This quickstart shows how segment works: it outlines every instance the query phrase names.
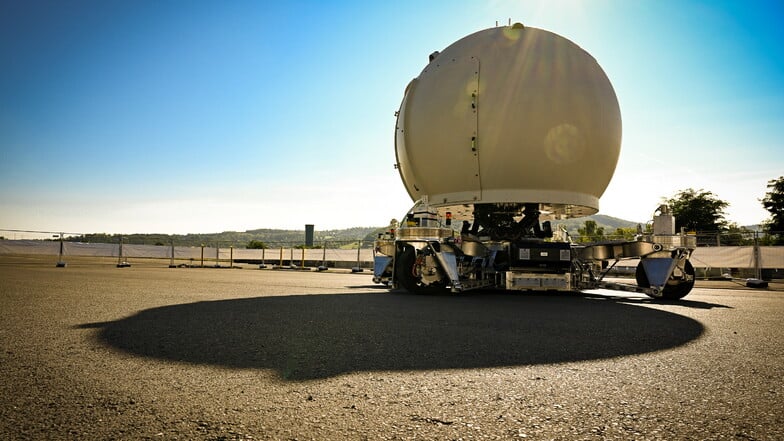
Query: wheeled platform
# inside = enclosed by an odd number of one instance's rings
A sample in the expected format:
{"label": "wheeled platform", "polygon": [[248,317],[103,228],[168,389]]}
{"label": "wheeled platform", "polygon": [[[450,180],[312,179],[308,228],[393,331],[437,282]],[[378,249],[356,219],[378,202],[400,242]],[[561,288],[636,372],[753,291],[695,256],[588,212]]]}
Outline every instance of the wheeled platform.
{"label": "wheeled platform", "polygon": [[[681,299],[693,288],[695,271],[689,259],[696,245],[696,236],[674,232],[674,219],[665,205],[660,207],[648,232],[640,232],[635,240],[580,244],[554,239],[549,222],[539,225],[539,212],[530,206],[515,207],[503,231],[466,225],[459,231],[452,228],[451,213],[442,218],[436,210],[431,210],[420,202],[408,214],[405,223],[398,228],[392,228],[376,240],[375,249],[374,282],[418,293],[458,292],[482,288],[528,291],[580,291],[600,288],[643,293],[653,298]],[[618,261],[630,258],[640,258],[636,273],[636,285],[605,281],[605,277]],[[492,219],[492,225],[499,226],[498,215]]]}

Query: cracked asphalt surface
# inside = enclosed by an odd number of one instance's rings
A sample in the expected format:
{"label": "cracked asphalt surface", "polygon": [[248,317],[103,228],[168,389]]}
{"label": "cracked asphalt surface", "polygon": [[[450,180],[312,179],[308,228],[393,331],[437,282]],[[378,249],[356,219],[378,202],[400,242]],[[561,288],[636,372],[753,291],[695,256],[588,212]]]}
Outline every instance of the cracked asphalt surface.
{"label": "cracked asphalt surface", "polygon": [[682,303],[659,303],[642,296],[601,291],[583,294],[472,292],[457,296],[425,297],[387,291],[371,284],[369,273],[272,271],[253,269],[170,269],[160,262],[132,262],[132,268],[115,268],[113,260],[71,258],[67,268],[55,268],[52,258],[0,256],[0,439],[236,440],[415,439],[669,440],[674,439],[784,440],[784,292],[778,284],[767,290],[753,290],[734,285],[701,282]]}

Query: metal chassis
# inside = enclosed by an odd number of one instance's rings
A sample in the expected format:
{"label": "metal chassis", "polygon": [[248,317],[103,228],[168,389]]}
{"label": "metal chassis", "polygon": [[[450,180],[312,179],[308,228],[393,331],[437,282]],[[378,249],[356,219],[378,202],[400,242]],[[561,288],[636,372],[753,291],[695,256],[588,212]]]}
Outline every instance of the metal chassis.
{"label": "metal chassis", "polygon": [[[681,273],[678,279],[683,283],[693,283],[693,275],[686,274],[684,268],[695,246],[694,236],[681,235],[656,235],[640,236],[636,241],[620,241],[571,246],[571,283],[568,290],[577,291],[604,289],[642,293],[655,298],[661,298],[664,290],[676,271]],[[482,288],[509,289],[506,285],[506,273],[540,275],[549,273],[547,268],[519,268],[504,270],[494,270],[493,263],[495,252],[509,247],[508,243],[473,241],[465,241],[455,237],[451,230],[440,228],[407,228],[397,238],[376,241],[374,282],[386,284],[391,288],[400,288],[397,278],[396,257],[400,249],[408,244],[419,252],[428,254],[438,266],[432,271],[440,271],[440,279],[444,286],[453,293]],[[649,286],[643,286],[605,281],[605,277],[621,259],[639,258]],[[481,258],[481,265],[472,277],[461,274],[457,259],[466,260],[470,258]],[[482,248],[488,251],[483,256],[471,256],[463,251],[467,248]],[[594,271],[605,266],[604,270]]]}

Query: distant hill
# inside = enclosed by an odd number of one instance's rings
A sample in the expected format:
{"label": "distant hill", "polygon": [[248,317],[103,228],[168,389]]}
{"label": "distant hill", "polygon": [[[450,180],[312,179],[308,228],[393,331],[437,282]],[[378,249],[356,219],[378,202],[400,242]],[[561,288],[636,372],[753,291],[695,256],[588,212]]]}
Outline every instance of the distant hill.
{"label": "distant hill", "polygon": [[[174,235],[158,234],[134,234],[122,235],[123,243],[128,244],[138,244],[168,246],[173,243],[177,246],[210,246],[244,248],[252,241],[260,241],[266,244],[269,248],[298,246],[305,245],[305,230],[255,229],[242,232],[229,231],[217,233]],[[353,227],[342,229],[314,231],[314,245],[319,246],[328,241],[328,248],[356,248],[357,240],[362,240],[363,248],[371,247],[378,234],[388,227]],[[618,228],[636,228],[639,223],[605,215],[593,215],[580,218],[552,221],[553,231],[560,225],[564,226],[573,238],[579,236],[578,229],[584,226],[586,220],[594,220],[598,227],[603,227],[606,235],[612,236]],[[119,243],[121,235],[95,233],[78,236],[67,236],[65,240],[75,242],[102,243]],[[743,228],[753,231],[762,231],[762,225],[750,225]]]}
{"label": "distant hill", "polygon": [[[244,248],[252,241],[260,241],[273,248],[277,246],[291,246],[304,245],[305,239],[305,230],[255,229],[242,232],[229,231],[218,233],[188,234],[182,235],[150,234],[134,234],[122,235],[123,242],[127,244],[139,244],[167,246],[173,243],[178,246],[198,246],[202,244],[209,246]],[[318,230],[314,231],[314,245],[319,245],[325,242],[331,242],[331,247],[352,244],[361,238],[364,247],[372,246],[372,242],[379,232],[383,231],[386,227],[354,227],[344,229]],[[611,234],[618,228],[635,228],[638,223],[606,215],[594,215],[575,219],[562,220],[551,222],[554,229],[559,225],[564,225],[569,233],[574,236],[578,235],[578,228],[582,227],[586,220],[594,220],[599,227],[604,227],[606,234]],[[77,236],[69,236],[66,240],[76,242],[109,243],[118,243],[121,235],[113,235],[100,233]]]}
{"label": "distant hill", "polygon": [[605,234],[610,234],[616,231],[617,228],[636,228],[639,223],[605,215],[599,214],[578,218],[564,220],[552,221],[553,230],[558,225],[564,225],[569,233],[570,235],[578,235],[578,229],[584,226],[586,220],[592,220],[596,222],[598,227],[604,227]]}
{"label": "distant hill", "polygon": [[[173,243],[177,246],[199,246],[203,244],[209,246],[244,248],[252,241],[262,241],[270,247],[305,245],[305,230],[256,229],[243,232],[228,231],[219,233],[188,234],[182,235],[150,234],[138,234],[116,235],[98,233],[67,237],[66,240],[74,242],[103,243],[118,243],[122,235],[123,243],[168,246]],[[314,231],[314,245],[319,245],[326,241],[332,242],[332,246],[354,243],[359,239],[369,241],[364,246],[372,246],[372,239],[383,227],[351,227],[353,228]]]}

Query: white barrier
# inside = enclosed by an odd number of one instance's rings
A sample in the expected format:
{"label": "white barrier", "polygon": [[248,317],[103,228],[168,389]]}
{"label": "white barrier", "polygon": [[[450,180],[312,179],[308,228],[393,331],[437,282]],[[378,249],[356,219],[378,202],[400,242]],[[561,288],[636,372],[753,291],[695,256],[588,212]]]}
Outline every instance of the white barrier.
{"label": "white barrier", "polygon": [[[356,262],[359,256],[359,261],[364,263],[373,262],[373,253],[371,249],[350,250],[336,249],[311,249],[279,248],[257,249],[204,247],[202,252],[202,247],[174,246],[174,260],[189,260],[200,261],[202,257],[207,261],[215,262],[216,256],[220,261],[239,260],[263,260],[268,264],[300,265],[302,261],[313,262],[329,261]],[[0,240],[0,255],[59,255],[60,241],[18,240]],[[64,241],[63,256],[104,257],[119,257],[119,244],[85,243]],[[122,244],[122,258],[147,258],[172,259],[172,246],[167,246]]]}
{"label": "white barrier", "polygon": [[[754,251],[754,246],[729,246],[727,247],[699,247],[693,252],[690,260],[694,267],[705,268],[755,268]],[[764,262],[760,259],[760,267],[765,269]],[[784,252],[784,248],[780,248],[779,252]],[[762,248],[775,248],[773,247],[759,247]]]}
{"label": "white barrier", "polygon": [[[358,254],[356,249],[310,249],[280,248],[256,249],[203,247],[203,256],[206,261],[215,261],[216,255],[220,261],[239,260],[263,260],[269,264],[299,265],[303,262],[339,261],[344,262],[373,262],[373,253],[371,249],[361,249]],[[727,246],[725,247],[699,247],[692,254],[691,261],[693,266],[699,268],[755,268],[754,246]],[[21,240],[0,240],[0,255],[59,255],[59,241]],[[68,242],[64,241],[63,256],[114,257],[119,257],[119,244]],[[123,258],[147,258],[170,259],[172,255],[172,246],[141,245],[123,244]],[[784,269],[784,247],[762,246],[759,249],[759,267],[763,269]],[[202,247],[194,247],[174,246],[174,260],[202,260]]]}

